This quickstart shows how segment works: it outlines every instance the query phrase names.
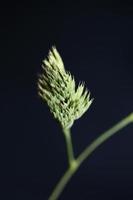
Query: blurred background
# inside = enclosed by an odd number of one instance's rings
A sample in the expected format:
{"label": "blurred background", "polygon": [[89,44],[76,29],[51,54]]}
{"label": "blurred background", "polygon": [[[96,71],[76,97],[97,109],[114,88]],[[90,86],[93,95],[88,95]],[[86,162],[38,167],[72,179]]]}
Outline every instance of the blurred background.
{"label": "blurred background", "polygon": [[[0,102],[1,124],[0,128],[1,144],[1,172],[0,177],[2,186],[0,194],[2,199],[9,199],[13,194],[15,200],[42,200],[47,199],[54,186],[66,169],[67,165],[65,146],[63,135],[58,124],[53,118],[46,104],[38,97],[37,90],[37,77],[41,70],[41,62],[47,55],[48,51],[54,44],[62,56],[66,69],[74,75],[77,83],[82,80],[85,81],[87,88],[91,91],[91,95],[94,99],[93,104],[85,115],[75,123],[72,129],[72,137],[76,156],[96,137],[133,111],[133,31],[133,6],[130,1],[115,3],[109,0],[106,4],[102,1],[85,4],[81,3],[74,4],[66,2],[59,3],[46,1],[36,3],[11,3],[5,2],[1,7],[1,24],[0,31],[1,35],[0,84]],[[60,198],[63,200],[73,199],[82,200],[120,200],[124,199],[129,200],[133,200],[133,125],[130,125],[111,138],[111,139],[97,149],[89,159],[85,161],[78,171],[73,177],[65,189]]]}

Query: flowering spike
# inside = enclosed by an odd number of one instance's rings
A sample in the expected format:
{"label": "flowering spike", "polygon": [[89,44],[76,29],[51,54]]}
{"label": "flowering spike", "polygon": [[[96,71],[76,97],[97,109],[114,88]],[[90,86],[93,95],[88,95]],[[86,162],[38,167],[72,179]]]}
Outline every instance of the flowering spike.
{"label": "flowering spike", "polygon": [[39,76],[38,83],[38,92],[39,96],[44,100],[42,101],[46,101],[50,109],[54,116],[60,123],[63,128],[69,128],[73,125],[74,121],[75,120],[81,117],[87,110],[90,106],[92,102],[90,98],[90,94],[87,89],[85,89],[84,83],[80,83],[77,88],[76,90],[75,87],[75,80],[73,76],[72,76],[70,72],[65,71],[64,65],[61,57],[56,48],[56,47],[53,46],[51,50],[49,52],[47,59],[43,60],[42,66],[43,70],[41,75]]}

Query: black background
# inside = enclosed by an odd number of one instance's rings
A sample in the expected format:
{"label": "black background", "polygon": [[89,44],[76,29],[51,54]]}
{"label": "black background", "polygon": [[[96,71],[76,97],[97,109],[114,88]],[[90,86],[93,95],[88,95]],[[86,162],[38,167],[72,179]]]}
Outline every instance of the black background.
{"label": "black background", "polygon": [[[74,4],[66,2],[61,3],[45,1],[41,3],[11,3],[6,2],[2,5],[0,14],[1,18],[1,32],[0,86],[1,124],[0,128],[1,144],[1,193],[2,199],[11,199],[11,195],[16,195],[16,200],[37,200],[47,199],[52,189],[66,168],[67,164],[64,139],[59,126],[50,113],[46,105],[38,98],[37,91],[37,76],[41,69],[41,62],[47,54],[52,45],[55,45],[63,58],[66,69],[70,71],[75,77],[77,83],[81,80],[85,81],[87,87],[91,92],[92,97],[95,99],[89,111],[80,119],[76,121],[72,129],[72,133],[75,155],[79,154],[92,140],[98,136],[105,130],[133,111],[133,12],[133,7],[130,1],[114,3],[95,2],[87,4],[79,3]],[[68,199],[113,200],[118,199],[133,200],[133,126],[131,125],[124,129],[99,148],[81,167],[67,186],[62,194],[60,199],[64,200]]]}

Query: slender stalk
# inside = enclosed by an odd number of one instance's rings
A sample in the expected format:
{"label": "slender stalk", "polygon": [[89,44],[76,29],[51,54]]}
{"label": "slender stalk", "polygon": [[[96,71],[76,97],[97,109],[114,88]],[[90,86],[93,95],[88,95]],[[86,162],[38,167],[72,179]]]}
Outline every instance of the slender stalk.
{"label": "slender stalk", "polygon": [[133,122],[133,113],[132,113],[126,117],[111,128],[102,134],[89,145],[78,157],[77,160],[79,164],[80,166],[82,162],[98,147],[104,142],[116,133],[125,127],[129,124]]}
{"label": "slender stalk", "polygon": [[73,164],[71,163],[74,163],[75,159],[74,157],[73,146],[72,142],[71,133],[70,129],[64,129],[63,131],[64,133],[66,145],[67,155],[68,159],[69,167]]}
{"label": "slender stalk", "polygon": [[68,168],[56,186],[48,200],[55,200],[59,197],[65,186],[71,178],[74,173],[75,172],[77,167],[78,167],[77,163],[74,157],[73,146],[72,142],[71,133],[70,129],[63,129],[63,132],[65,137],[66,147],[68,160],[69,166]]}
{"label": "slender stalk", "polygon": [[68,182],[72,177],[72,176],[75,172],[76,171],[76,167],[74,168],[68,168],[57,184],[55,188],[52,193],[48,199],[49,200],[57,200],[61,194],[63,190]]}
{"label": "slender stalk", "polygon": [[77,159],[74,159],[73,150],[73,146],[72,146],[70,134],[70,130],[65,130],[65,134],[67,135],[66,140],[68,157],[69,159],[69,167],[61,178],[51,194],[48,200],[57,200],[58,198],[61,194],[66,185],[73,175],[84,161],[85,161],[87,157],[91,155],[91,153],[95,150],[104,142],[116,133],[128,125],[128,124],[133,123],[133,113],[132,113],[126,117],[111,128],[107,131],[102,134],[95,140],[79,155]]}

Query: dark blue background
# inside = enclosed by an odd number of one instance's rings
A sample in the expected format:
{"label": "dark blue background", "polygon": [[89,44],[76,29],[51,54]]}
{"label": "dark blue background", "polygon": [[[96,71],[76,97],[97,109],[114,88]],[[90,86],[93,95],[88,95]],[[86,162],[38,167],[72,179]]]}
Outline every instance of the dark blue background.
{"label": "dark blue background", "polygon": [[[72,134],[75,152],[75,156],[79,154],[91,141],[128,114],[133,111],[133,14],[133,7],[129,3],[125,4],[114,4],[95,3],[87,5],[80,4],[56,3],[52,4],[45,1],[44,3],[20,4],[21,3],[3,5],[1,15],[1,43],[0,86],[1,124],[0,128],[1,144],[1,181],[2,185],[1,190],[2,199],[11,198],[12,195],[16,194],[16,200],[37,200],[47,199],[52,189],[66,168],[67,164],[64,140],[61,130],[57,123],[52,117],[46,105],[38,98],[37,91],[37,76],[41,69],[41,62],[47,55],[49,49],[52,45],[56,45],[64,61],[66,69],[70,71],[75,77],[77,83],[81,80],[85,81],[87,87],[95,99],[89,111],[80,119],[76,121],[72,129]],[[124,129],[99,148],[81,167],[72,179],[65,189],[60,199],[64,200],[73,199],[82,200],[86,199],[95,200],[117,200],[122,199],[129,200],[133,200],[133,126],[131,125]]]}

